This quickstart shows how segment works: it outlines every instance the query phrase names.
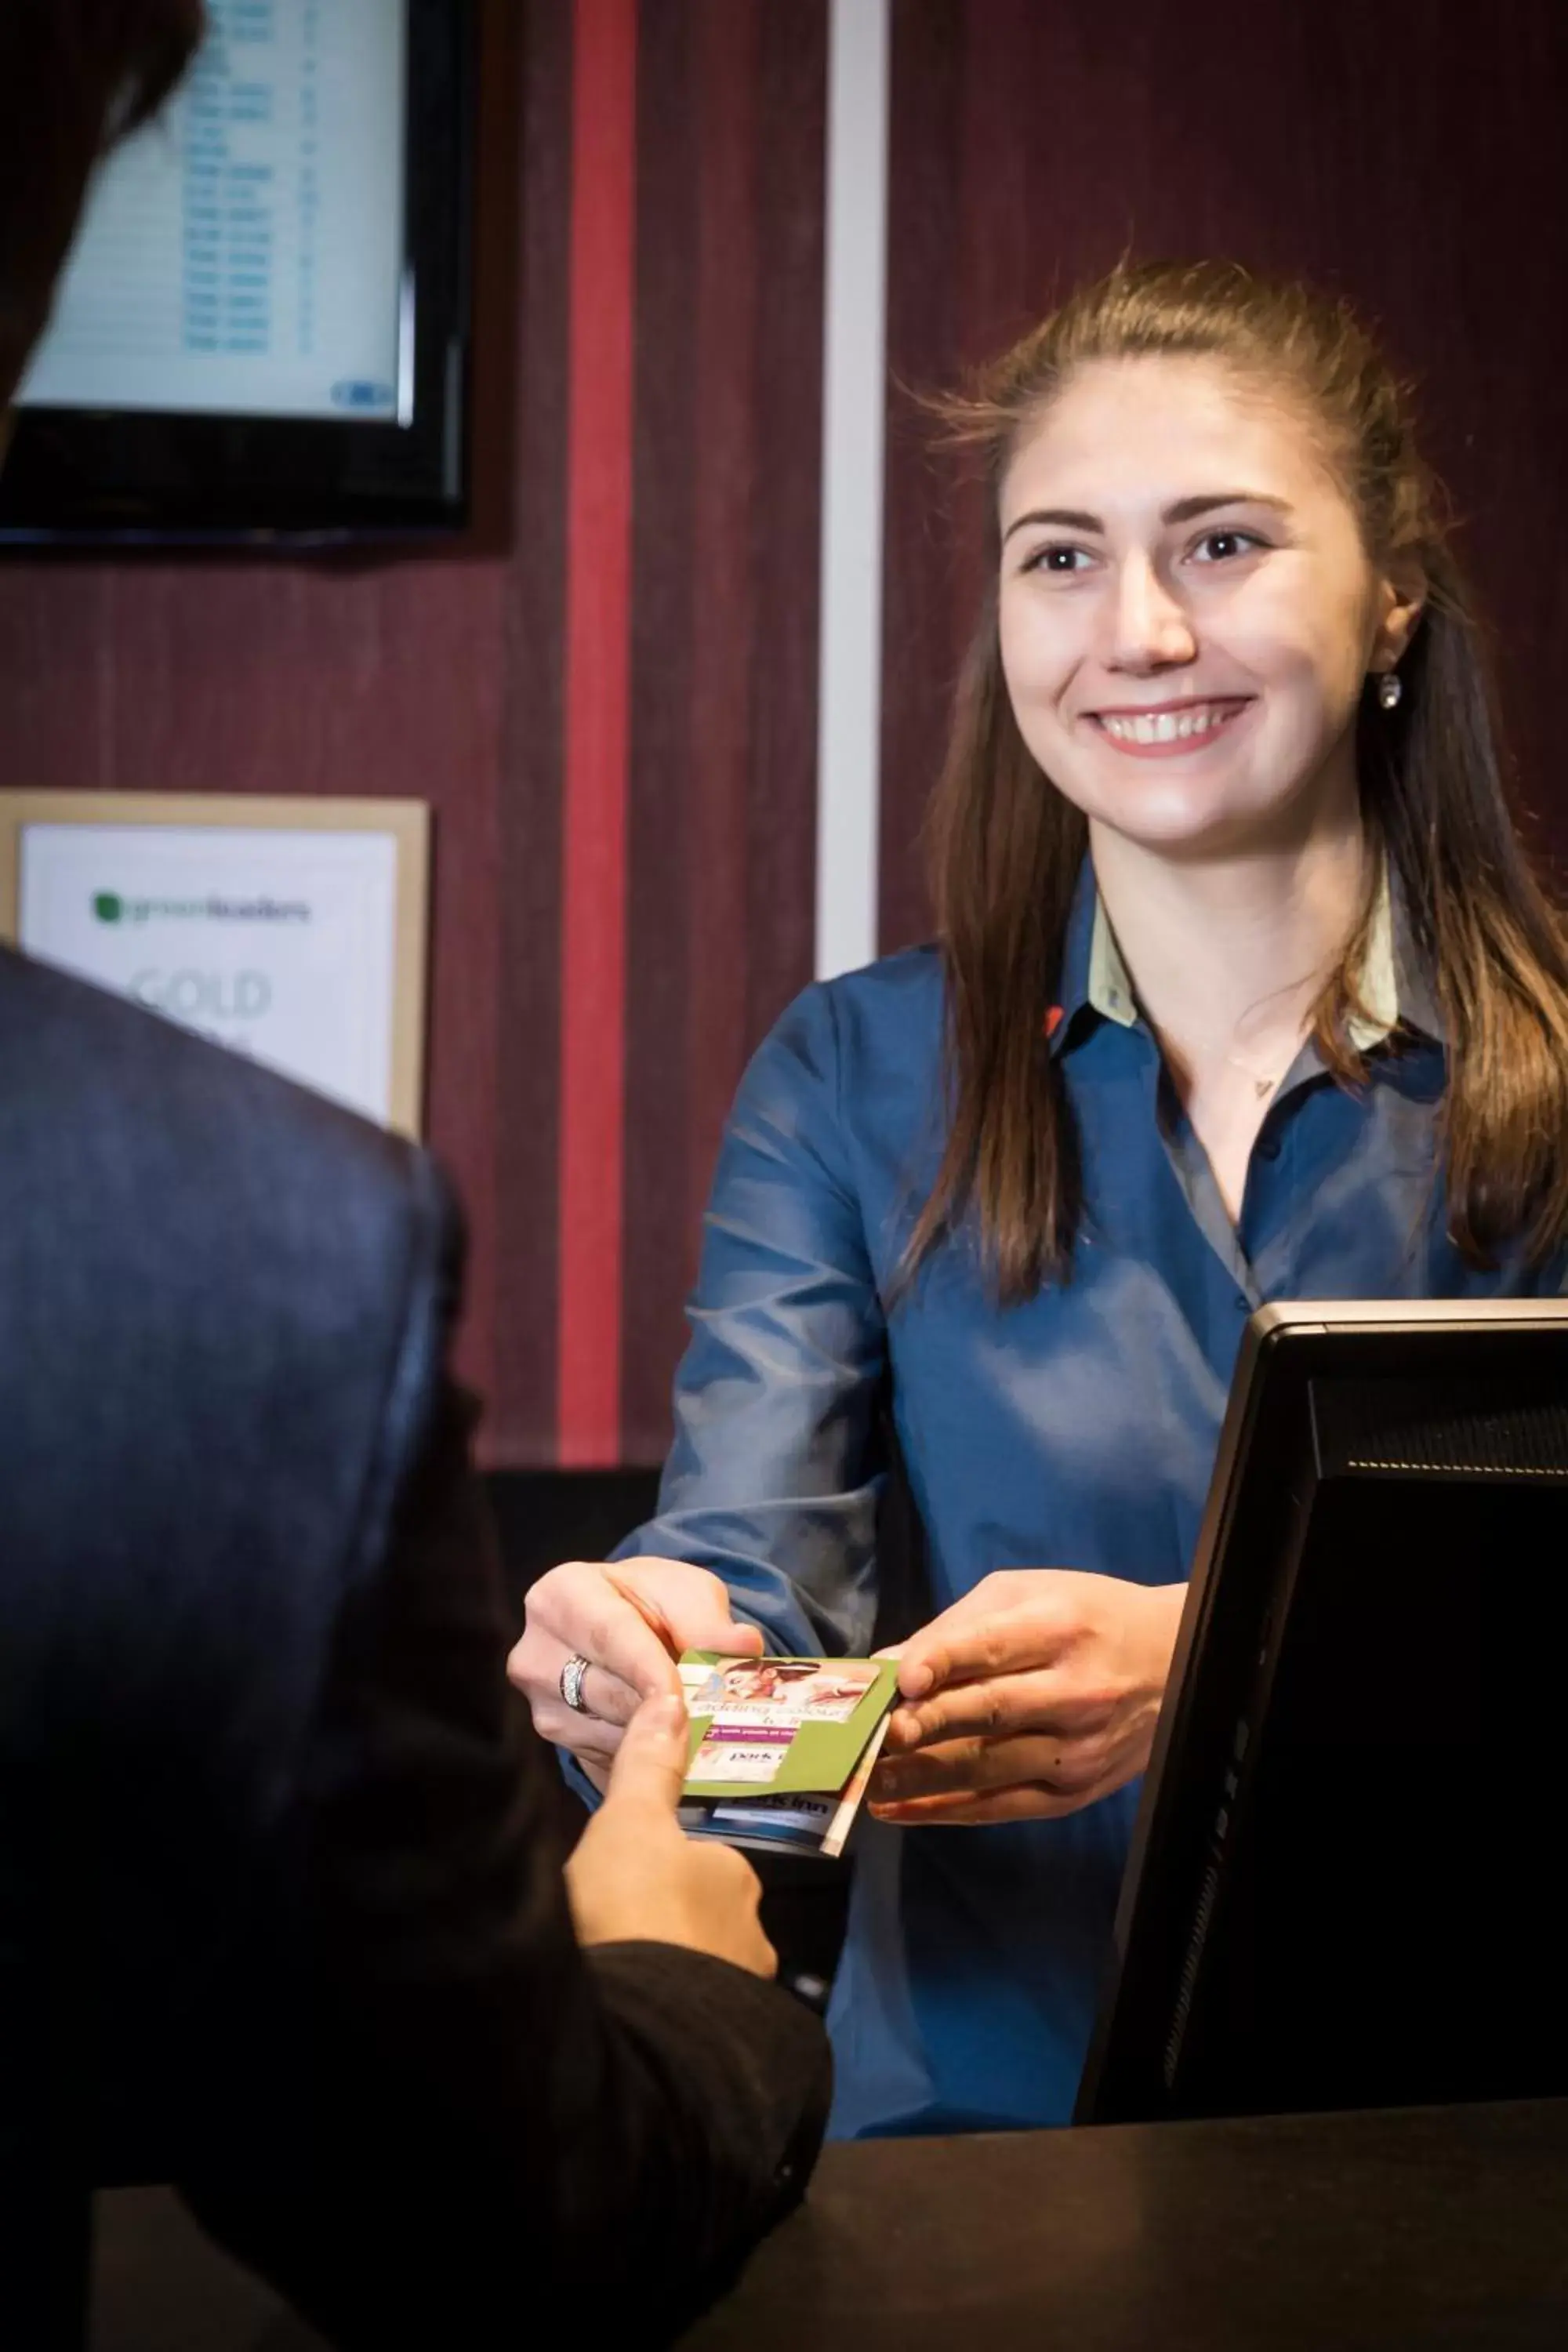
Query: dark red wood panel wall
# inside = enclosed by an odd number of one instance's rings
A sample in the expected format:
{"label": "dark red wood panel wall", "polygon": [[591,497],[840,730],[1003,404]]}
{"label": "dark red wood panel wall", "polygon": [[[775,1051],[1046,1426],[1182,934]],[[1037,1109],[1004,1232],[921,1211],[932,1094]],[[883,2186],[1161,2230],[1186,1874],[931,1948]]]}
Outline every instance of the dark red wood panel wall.
{"label": "dark red wood panel wall", "polygon": [[638,145],[647,163],[639,205],[637,499],[634,569],[626,1108],[638,1149],[626,1158],[623,1424],[640,1458],[658,1458],[668,1438],[668,1386],[722,1117],[747,1053],[812,971],[814,878],[826,9],[699,0],[692,6],[644,6]]}

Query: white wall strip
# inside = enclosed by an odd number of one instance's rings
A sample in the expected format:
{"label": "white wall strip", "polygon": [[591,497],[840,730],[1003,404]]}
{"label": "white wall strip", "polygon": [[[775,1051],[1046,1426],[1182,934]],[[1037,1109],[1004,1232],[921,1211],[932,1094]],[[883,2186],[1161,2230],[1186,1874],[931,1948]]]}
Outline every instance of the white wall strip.
{"label": "white wall strip", "polygon": [[868,961],[877,953],[888,201],[889,0],[831,0],[827,144],[815,970],[824,979]]}

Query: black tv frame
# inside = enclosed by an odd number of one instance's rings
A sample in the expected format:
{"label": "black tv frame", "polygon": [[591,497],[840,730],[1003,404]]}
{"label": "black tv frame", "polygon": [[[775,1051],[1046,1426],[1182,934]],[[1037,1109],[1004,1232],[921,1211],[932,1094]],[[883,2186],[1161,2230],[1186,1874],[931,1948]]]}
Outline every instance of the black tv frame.
{"label": "black tv frame", "polygon": [[0,474],[0,550],[226,544],[293,551],[458,532],[469,519],[469,397],[477,21],[475,0],[408,0],[407,149],[405,250],[416,284],[412,423],[26,407],[17,410],[12,451]]}
{"label": "black tv frame", "polygon": [[1074,2120],[1102,2123],[1568,2093],[1568,2006],[1554,1856],[1568,1803],[1568,1727],[1552,1703],[1559,1643],[1568,1636],[1568,1301],[1303,1302],[1258,1311],[1244,1337],[1115,1923],[1111,1964]]}

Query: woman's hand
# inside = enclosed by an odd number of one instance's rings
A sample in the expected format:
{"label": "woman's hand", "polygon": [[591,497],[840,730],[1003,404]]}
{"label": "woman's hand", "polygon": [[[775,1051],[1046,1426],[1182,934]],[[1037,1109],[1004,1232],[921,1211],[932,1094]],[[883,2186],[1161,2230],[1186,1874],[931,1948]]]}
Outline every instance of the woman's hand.
{"label": "woman's hand", "polygon": [[[731,1620],[729,1590],[716,1574],[687,1563],[643,1557],[612,1563],[572,1561],[552,1570],[533,1585],[526,1599],[525,1633],[508,1658],[508,1675],[529,1700],[535,1727],[543,1738],[572,1752],[601,1791],[627,1723],[644,1698],[681,1693],[676,1661],[687,1648],[710,1649],[729,1655],[761,1656],[763,1645],[760,1631]],[[590,1661],[580,1692],[585,1713],[569,1708],[560,1689],[563,1668],[573,1655]]]}
{"label": "woman's hand", "polygon": [[1185,1585],[1149,1587],[1106,1576],[1065,1570],[995,1572],[900,1648],[900,1698],[868,1796],[877,1816],[900,1824],[971,1824],[1066,1815],[1110,1794],[1142,1771],[1148,1760],[1185,1595]]}

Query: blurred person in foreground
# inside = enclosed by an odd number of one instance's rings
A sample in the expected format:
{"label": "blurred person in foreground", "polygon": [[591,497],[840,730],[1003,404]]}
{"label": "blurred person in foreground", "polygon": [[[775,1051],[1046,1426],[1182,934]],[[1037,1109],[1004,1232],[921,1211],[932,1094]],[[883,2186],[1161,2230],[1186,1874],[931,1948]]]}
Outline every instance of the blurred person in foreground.
{"label": "blurred person in foreground", "polygon": [[[603,1808],[563,1874],[552,1830],[552,1770],[502,1671],[509,1636],[496,1560],[468,1456],[470,1413],[445,1370],[461,1239],[445,1184],[425,1154],[105,993],[0,953],[0,2167],[8,2338],[51,2346],[80,2335],[90,2188],[100,2181],[173,2179],[210,2231],[342,2345],[520,2343],[531,2311],[577,2310],[658,2342],[708,2300],[799,2189],[821,2134],[828,2061],[817,2021],[774,1986],[751,1869],[728,1850],[688,1845],[676,1826],[686,1716],[667,1699],[637,1717]],[[95,157],[174,87],[202,31],[198,0],[0,0],[0,414],[42,327]]]}

